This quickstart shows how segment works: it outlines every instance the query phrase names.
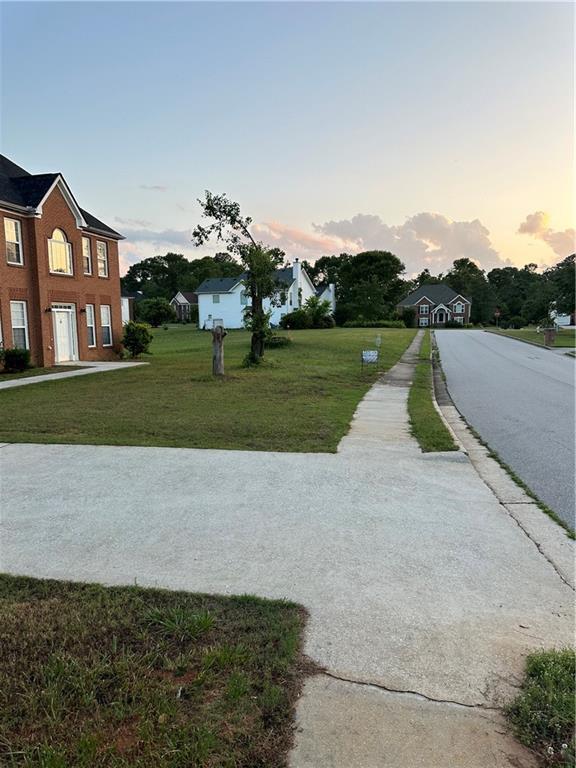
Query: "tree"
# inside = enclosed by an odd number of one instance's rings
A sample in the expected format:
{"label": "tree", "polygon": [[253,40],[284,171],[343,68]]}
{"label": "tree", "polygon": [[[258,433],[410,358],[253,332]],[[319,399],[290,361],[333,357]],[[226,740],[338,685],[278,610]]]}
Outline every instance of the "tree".
{"label": "tree", "polygon": [[304,305],[304,310],[310,317],[313,327],[321,327],[325,321],[331,314],[331,303],[327,300],[322,300],[317,296],[311,296],[306,301]]}
{"label": "tree", "polygon": [[176,321],[176,316],[173,308],[167,300],[163,298],[155,298],[153,299],[146,299],[139,302],[136,306],[137,307],[138,319],[150,323],[153,327],[157,327],[162,324]]}
{"label": "tree", "polygon": [[250,232],[251,218],[242,216],[239,204],[228,199],[225,194],[214,194],[206,190],[204,200],[198,200],[202,209],[202,215],[212,222],[207,226],[197,225],[193,231],[193,241],[196,246],[201,246],[212,238],[226,243],[229,253],[236,255],[245,268],[246,274],[244,282],[251,297],[251,304],[245,311],[245,323],[252,333],[249,359],[250,363],[258,363],[263,356],[267,329],[269,325],[269,317],[264,308],[264,300],[269,299],[273,302],[277,299],[279,288],[275,278],[275,271],[283,263],[285,255],[280,249],[267,247],[254,239]]}
{"label": "tree", "polygon": [[126,274],[122,279],[122,288],[126,291],[141,291],[145,298],[157,298],[161,297],[170,300],[180,290],[194,291],[202,281],[208,278],[217,277],[236,277],[242,272],[242,267],[229,253],[218,253],[213,257],[204,257],[192,260],[187,259],[181,254],[168,253],[163,256],[156,256],[145,259],[131,266]]}
{"label": "tree", "polygon": [[124,327],[124,333],[122,341],[123,346],[127,349],[131,357],[135,358],[148,351],[153,338],[151,333],[147,324],[130,321]]}
{"label": "tree", "polygon": [[572,254],[548,270],[544,274],[544,279],[553,288],[555,308],[558,313],[563,314],[568,314],[573,313],[576,305],[575,293],[576,279],[575,259],[576,254]]}
{"label": "tree", "polygon": [[405,271],[404,264],[394,254],[384,251],[366,251],[352,256],[344,255],[338,276],[339,289],[338,294],[337,320],[341,323],[348,320],[362,317],[366,319],[382,319],[393,314],[396,305],[408,287],[405,281],[400,277]]}
{"label": "tree", "polygon": [[496,291],[489,283],[483,271],[472,261],[468,257],[454,260],[452,269],[446,273],[444,280],[453,290],[472,301],[471,318],[472,323],[487,323],[492,321],[498,301]]}

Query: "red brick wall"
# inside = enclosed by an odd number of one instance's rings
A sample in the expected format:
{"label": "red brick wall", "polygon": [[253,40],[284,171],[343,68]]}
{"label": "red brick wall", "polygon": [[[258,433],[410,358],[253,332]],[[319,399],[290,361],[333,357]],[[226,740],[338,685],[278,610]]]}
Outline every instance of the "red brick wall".
{"label": "red brick wall", "polygon": [[[76,305],[76,322],[78,338],[78,355],[80,360],[112,360],[117,358],[122,333],[118,246],[117,241],[79,230],[74,215],[57,187],[44,204],[41,218],[25,218],[0,209],[0,314],[5,346],[12,346],[12,337],[9,302],[16,299],[27,300],[31,353],[34,364],[49,366],[54,364],[54,338],[51,312],[44,311],[54,303],[72,303]],[[48,240],[55,228],[62,229],[72,246],[73,276],[51,274],[49,269]],[[7,264],[3,217],[18,219],[22,223],[24,268]],[[111,305],[113,348],[102,348],[100,325],[100,304]],[[106,242],[108,251],[109,275],[106,279],[97,276],[96,240]],[[89,350],[88,345],[85,307],[87,302],[95,305],[96,334],[97,346]],[[90,237],[92,261],[92,275],[84,275],[82,252],[82,236]]]}

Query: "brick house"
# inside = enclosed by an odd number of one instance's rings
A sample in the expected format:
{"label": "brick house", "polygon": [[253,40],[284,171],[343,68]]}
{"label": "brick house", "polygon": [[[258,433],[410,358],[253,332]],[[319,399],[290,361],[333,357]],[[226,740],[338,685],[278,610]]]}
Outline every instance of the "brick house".
{"label": "brick house", "polygon": [[77,360],[111,360],[116,359],[122,334],[118,243],[123,236],[79,207],[61,173],[30,174],[0,154],[0,312],[0,346],[29,348],[33,365],[46,366]]}
{"label": "brick house", "polygon": [[399,311],[410,306],[416,310],[416,323],[417,327],[443,326],[448,322],[456,322],[464,325],[470,322],[471,301],[455,291],[449,286],[443,283],[436,284],[424,284],[406,296],[398,305]]}

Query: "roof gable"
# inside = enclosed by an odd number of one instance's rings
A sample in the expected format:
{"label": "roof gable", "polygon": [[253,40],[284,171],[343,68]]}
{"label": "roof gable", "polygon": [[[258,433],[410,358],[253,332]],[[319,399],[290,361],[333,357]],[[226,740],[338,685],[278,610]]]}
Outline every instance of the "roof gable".
{"label": "roof gable", "polygon": [[[36,209],[37,214],[42,215],[44,204],[55,189],[59,190],[75,218],[78,228],[83,228],[87,227],[86,221],[67,184],[61,175],[57,174],[40,199],[37,203],[32,203]],[[36,177],[29,177],[33,179]]]}
{"label": "roof gable", "polygon": [[84,210],[80,208],[61,173],[37,174],[31,174],[4,156],[0,154],[0,202],[19,208],[28,209],[27,213],[41,216],[44,203],[54,189],[58,187],[72,212],[79,228],[92,230],[101,235],[115,239],[123,239],[122,235]]}
{"label": "roof gable", "polygon": [[452,303],[452,301],[460,295],[448,285],[444,283],[436,283],[434,284],[423,284],[406,296],[399,304],[399,306],[412,306],[416,304],[422,299],[426,298],[434,304],[444,303],[445,304]]}

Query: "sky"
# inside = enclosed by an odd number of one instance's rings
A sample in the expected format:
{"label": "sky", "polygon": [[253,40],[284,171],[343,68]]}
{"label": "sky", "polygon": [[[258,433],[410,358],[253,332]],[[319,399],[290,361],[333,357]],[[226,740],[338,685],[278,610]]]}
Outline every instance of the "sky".
{"label": "sky", "polygon": [[125,235],[121,248],[122,269],[145,257],[172,251],[196,258],[212,251],[194,248],[189,237],[201,214],[197,201],[205,189],[229,194],[254,221],[254,233],[262,240],[285,249],[288,260],[379,248],[397,253],[411,275],[426,267],[434,273],[447,270],[454,259],[468,256],[485,268],[536,263],[542,268],[574,252],[574,8],[571,3],[265,2],[4,2],[0,4],[0,143],[2,153],[33,173],[61,171],[81,205]]}

